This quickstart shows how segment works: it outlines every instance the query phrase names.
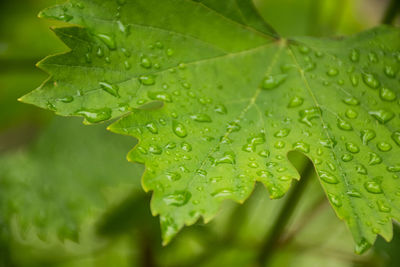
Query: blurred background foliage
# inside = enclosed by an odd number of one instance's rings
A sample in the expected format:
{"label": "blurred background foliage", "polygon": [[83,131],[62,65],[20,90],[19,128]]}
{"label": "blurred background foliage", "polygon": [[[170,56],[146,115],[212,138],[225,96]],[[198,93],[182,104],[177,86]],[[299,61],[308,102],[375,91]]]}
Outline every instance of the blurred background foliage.
{"label": "blurred background foliage", "polygon": [[[51,266],[63,267],[146,266],[256,266],[261,243],[271,234],[272,226],[285,200],[270,201],[265,188],[257,184],[253,195],[244,205],[226,202],[215,220],[208,224],[199,221],[195,226],[184,229],[172,243],[166,247],[161,246],[159,225],[157,217],[152,217],[149,208],[150,196],[141,190],[140,179],[144,166],[126,162],[124,156],[135,143],[133,139],[108,133],[103,125],[87,127],[81,124],[77,119],[65,118],[55,118],[51,113],[17,102],[17,98],[28,92],[47,78],[47,74],[34,67],[35,63],[47,55],[68,50],[48,28],[55,25],[60,26],[59,22],[40,20],[35,16],[41,9],[62,1],[50,0],[2,0],[0,4],[0,165],[0,267]],[[268,266],[400,266],[400,228],[396,223],[393,242],[387,243],[379,238],[371,251],[361,257],[353,253],[353,241],[343,222],[337,218],[325,199],[317,178],[313,176],[294,213],[284,234],[278,239]],[[382,0],[255,0],[255,4],[269,23],[284,36],[307,35],[322,37],[353,34],[379,24],[388,3]],[[291,161],[301,171],[307,163],[300,155],[292,154]]]}

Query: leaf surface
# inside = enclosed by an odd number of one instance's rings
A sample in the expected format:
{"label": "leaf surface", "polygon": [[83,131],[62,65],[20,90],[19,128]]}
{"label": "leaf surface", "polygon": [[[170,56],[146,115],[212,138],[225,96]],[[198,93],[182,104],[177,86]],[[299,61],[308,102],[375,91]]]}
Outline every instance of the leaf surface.
{"label": "leaf surface", "polygon": [[[193,224],[201,215],[207,222],[215,215],[221,202],[226,199],[242,202],[250,195],[256,181],[262,182],[268,189],[272,198],[281,198],[289,188],[292,180],[298,178],[298,174],[286,157],[289,151],[298,150],[312,159],[320,178],[322,186],[338,216],[346,222],[357,244],[356,251],[360,253],[366,250],[379,234],[388,240],[392,237],[392,219],[399,219],[400,187],[398,176],[400,163],[396,157],[400,149],[400,129],[398,97],[399,91],[398,70],[400,66],[400,41],[398,28],[379,27],[346,39],[280,38],[244,18],[238,19],[232,0],[227,5],[227,9],[221,9],[217,1],[142,1],[93,1],[72,2],[45,10],[42,17],[65,19],[85,27],[56,28],[55,33],[72,49],[68,53],[47,58],[38,65],[51,74],[51,78],[41,87],[24,97],[23,101],[54,110],[57,114],[85,116],[85,123],[95,123],[126,115],[110,127],[111,131],[139,138],[139,144],[128,155],[129,160],[143,163],[147,166],[142,182],[146,191],[154,191],[151,206],[154,215],[160,214],[164,243],[168,242],[185,225]],[[153,110],[146,108],[147,103],[162,101],[163,107]]]}

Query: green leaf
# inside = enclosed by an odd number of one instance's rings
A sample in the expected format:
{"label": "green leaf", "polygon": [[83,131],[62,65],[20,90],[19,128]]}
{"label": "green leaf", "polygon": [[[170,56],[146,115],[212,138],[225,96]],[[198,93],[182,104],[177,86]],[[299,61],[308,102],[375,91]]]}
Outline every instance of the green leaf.
{"label": "green leaf", "polygon": [[[312,159],[320,178],[322,186],[338,216],[346,222],[355,240],[357,253],[365,251],[374,241],[378,233],[388,240],[392,237],[392,218],[399,219],[400,183],[398,177],[400,166],[396,156],[399,152],[400,132],[397,73],[400,66],[400,49],[399,30],[391,27],[379,27],[345,39],[279,38],[233,20],[233,12],[223,13],[193,1],[142,1],[89,1],[73,2],[45,10],[42,17],[65,19],[85,27],[56,28],[55,33],[72,49],[68,53],[47,58],[38,65],[51,74],[51,78],[41,87],[24,97],[23,101],[54,110],[58,114],[84,116],[86,123],[95,123],[128,114],[109,128],[115,132],[139,138],[139,143],[128,156],[128,160],[145,163],[146,171],[143,177],[143,187],[154,192],[151,206],[153,214],[160,214],[164,242],[168,243],[183,226],[192,224],[201,217],[208,221],[215,215],[221,202],[226,199],[242,202],[251,194],[256,181],[262,182],[268,189],[272,198],[281,198],[289,188],[292,180],[298,178],[298,174],[286,157],[289,151],[298,150]],[[164,107],[151,111],[143,105],[162,100]]]}
{"label": "green leaf", "polygon": [[[75,120],[57,119],[43,132],[33,146],[28,149],[9,152],[0,156],[0,236],[7,235],[9,244],[15,244],[44,254],[47,259],[64,255],[83,255],[88,252],[92,252],[106,245],[96,235],[96,225],[107,209],[115,206],[139,189],[139,178],[143,169],[141,165],[124,162],[123,154],[133,142],[106,132],[102,126],[84,127]],[[23,254],[21,250],[16,250],[18,254],[17,260],[22,262],[29,253]],[[53,248],[56,254],[49,253]]]}

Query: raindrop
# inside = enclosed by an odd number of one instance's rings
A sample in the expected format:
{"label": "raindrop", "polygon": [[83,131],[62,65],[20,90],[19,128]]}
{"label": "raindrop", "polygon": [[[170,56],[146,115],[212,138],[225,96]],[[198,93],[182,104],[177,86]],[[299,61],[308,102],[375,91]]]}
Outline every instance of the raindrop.
{"label": "raindrop", "polygon": [[293,96],[295,97],[292,97],[287,106],[288,108],[292,108],[297,107],[302,105],[304,101],[304,99],[298,96]]}
{"label": "raindrop", "polygon": [[210,116],[206,114],[202,113],[198,113],[200,114],[195,114],[190,116],[190,118],[197,122],[212,122],[212,120]]}
{"label": "raindrop", "polygon": [[156,123],[151,123],[153,122],[146,124],[146,127],[151,133],[156,134],[158,133],[158,129],[156,125],[154,124]]}
{"label": "raindrop", "polygon": [[348,142],[347,144],[346,142],[346,148],[348,152],[349,150],[349,152],[354,154],[359,152],[360,150],[358,146],[356,144]]}
{"label": "raindrop", "polygon": [[339,197],[336,196],[336,195],[329,193],[328,192],[328,197],[332,204],[337,207],[341,207],[342,206],[342,202]]}
{"label": "raindrop", "polygon": [[287,76],[287,74],[279,74],[277,75],[268,75],[263,81],[261,86],[263,90],[264,89],[268,90],[276,88],[280,85],[286,80]]}
{"label": "raindrop", "polygon": [[383,193],[381,186],[376,182],[374,181],[368,181],[370,182],[365,182],[364,185],[365,189],[370,193],[376,194],[380,194]]}
{"label": "raindrop", "polygon": [[110,119],[112,114],[111,109],[107,108],[102,108],[104,109],[83,109],[79,110],[74,114],[84,116],[85,120],[90,123],[97,123]]}
{"label": "raindrop", "polygon": [[224,164],[235,164],[235,156],[234,152],[230,151],[226,152],[225,152],[223,157],[219,158],[220,159],[215,160],[215,164],[217,165]]}
{"label": "raindrop", "polygon": [[361,133],[361,139],[363,144],[366,145],[370,142],[369,141],[373,140],[376,136],[376,134],[374,130],[366,129],[367,130],[362,130]]}
{"label": "raindrop", "polygon": [[365,84],[369,87],[373,89],[377,89],[380,85],[380,83],[379,81],[374,74],[368,73],[363,73],[362,76],[362,78]]}
{"label": "raindrop", "polygon": [[369,160],[368,164],[371,165],[376,165],[381,163],[382,161],[381,157],[378,154],[371,152],[369,154]]}
{"label": "raindrop", "polygon": [[179,206],[177,207],[187,204],[191,197],[192,196],[190,192],[185,190],[183,191],[176,191],[172,194],[168,195],[163,199],[166,204],[168,205]]}
{"label": "raindrop", "polygon": [[111,50],[115,50],[116,48],[116,44],[114,38],[106,34],[96,34],[97,37]]}
{"label": "raindrop", "polygon": [[167,102],[169,103],[172,102],[172,98],[170,94],[163,92],[155,92],[149,91],[147,94],[148,97],[152,100],[157,100]]}
{"label": "raindrop", "polygon": [[396,96],[395,92],[394,92],[391,90],[387,88],[383,87],[380,90],[380,96],[382,100],[387,101],[393,101],[395,100],[397,96]]}
{"label": "raindrop", "polygon": [[392,146],[388,143],[383,141],[378,143],[377,142],[377,147],[380,151],[385,152],[387,152],[391,150],[392,148]]}
{"label": "raindrop", "polygon": [[101,89],[115,97],[119,97],[118,90],[119,92],[119,87],[117,85],[113,85],[109,83],[105,82],[99,82]]}
{"label": "raindrop", "polygon": [[173,131],[178,137],[183,138],[187,136],[187,131],[184,125],[183,124],[176,121],[173,121],[172,123],[172,127]]}
{"label": "raindrop", "polygon": [[144,85],[148,86],[149,85],[154,85],[155,83],[155,76],[153,75],[143,75],[139,77],[139,82]]}
{"label": "raindrop", "polygon": [[382,124],[384,124],[388,122],[389,121],[394,118],[394,114],[392,111],[388,110],[380,109],[381,110],[370,111],[369,114],[379,121]]}
{"label": "raindrop", "polygon": [[327,171],[319,171],[318,173],[320,178],[325,182],[331,184],[335,184],[339,183],[338,179],[334,175]]}

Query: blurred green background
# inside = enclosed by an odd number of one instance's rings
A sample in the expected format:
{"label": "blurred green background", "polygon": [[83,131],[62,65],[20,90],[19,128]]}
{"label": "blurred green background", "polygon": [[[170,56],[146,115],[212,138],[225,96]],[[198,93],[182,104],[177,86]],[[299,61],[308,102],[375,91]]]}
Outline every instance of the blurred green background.
{"label": "blurred green background", "polygon": [[[84,126],[76,119],[55,117],[49,112],[17,102],[17,98],[37,87],[47,78],[47,74],[34,67],[35,63],[47,55],[67,51],[65,47],[48,28],[61,23],[41,20],[35,16],[41,9],[63,1],[47,0],[2,0],[0,4],[0,229],[0,266],[58,266],[63,267],[122,266],[257,266],[257,256],[262,242],[269,234],[284,199],[271,201],[265,188],[258,185],[250,199],[243,205],[226,202],[215,220],[208,224],[199,222],[194,226],[184,229],[168,247],[161,247],[158,219],[151,216],[149,208],[150,196],[142,192],[140,182],[143,166],[126,162],[125,155],[135,143],[133,139],[108,133],[103,125],[95,126]],[[325,198],[315,176],[309,184],[284,234],[279,241],[268,266],[400,266],[400,227],[395,223],[395,236],[391,244],[379,239],[371,251],[361,257],[353,253],[353,242],[345,224],[337,218]],[[254,0],[260,12],[275,29],[284,36],[310,35],[321,37],[352,34],[380,24],[389,1],[379,0]],[[295,154],[291,159],[300,171],[307,161]]]}

